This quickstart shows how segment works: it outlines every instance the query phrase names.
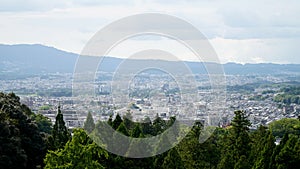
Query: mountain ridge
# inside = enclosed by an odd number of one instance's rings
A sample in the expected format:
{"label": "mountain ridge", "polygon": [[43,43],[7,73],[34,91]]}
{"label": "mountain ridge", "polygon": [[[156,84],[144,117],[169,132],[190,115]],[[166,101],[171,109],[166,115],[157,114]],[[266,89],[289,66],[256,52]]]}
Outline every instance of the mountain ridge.
{"label": "mountain ridge", "polygon": [[[10,45],[0,44],[0,77],[9,74],[13,75],[16,74],[30,74],[53,73],[59,72],[62,73],[72,73],[76,64],[77,58],[79,55],[71,52],[67,52],[56,48],[39,44],[24,44]],[[285,64],[263,63],[248,63],[244,64],[229,62],[230,63],[222,64],[225,74],[233,75],[258,74],[273,74],[300,73],[300,64]],[[113,72],[124,59],[106,56],[101,65],[102,71]],[[206,74],[205,65],[217,65],[217,63],[207,62],[201,62],[183,61],[190,69],[194,74]],[[154,64],[157,62],[165,64],[168,66],[176,65],[176,61],[170,61],[153,59],[141,60],[135,60],[133,59],[128,62],[129,67],[138,64],[147,64],[146,62]]]}

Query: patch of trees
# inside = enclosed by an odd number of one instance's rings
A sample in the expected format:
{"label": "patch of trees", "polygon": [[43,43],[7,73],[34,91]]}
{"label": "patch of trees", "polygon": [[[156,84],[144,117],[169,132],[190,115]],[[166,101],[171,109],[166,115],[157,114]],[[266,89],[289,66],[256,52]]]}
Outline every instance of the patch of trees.
{"label": "patch of trees", "polygon": [[[173,117],[168,120],[164,120],[157,116],[152,122],[148,117],[141,123],[133,122],[131,114],[129,113],[122,117],[118,115],[114,118],[111,117],[107,122],[99,122],[95,123],[91,114],[89,112],[83,128],[74,129],[71,135],[63,120],[63,113],[59,108],[54,126],[51,126],[50,120],[42,116],[33,114],[25,105],[20,104],[18,97],[13,94],[6,94],[0,93],[0,168],[73,168],[77,169],[86,168],[162,168],[167,169],[172,168],[179,168],[230,169],[287,169],[300,168],[300,132],[299,120],[295,119],[284,119],[270,123],[269,127],[261,126],[256,130],[252,131],[249,130],[250,123],[244,111],[234,111],[235,115],[230,126],[223,128],[216,128],[208,139],[204,142],[199,143],[199,135],[205,131],[201,122],[196,122],[186,136],[174,147],[155,156],[144,158],[128,158],[116,155],[105,150],[103,146],[99,146],[90,136],[93,136],[93,132],[101,125],[106,124],[110,126],[118,133],[135,138],[152,137],[165,132],[170,126],[175,124],[176,118]],[[155,151],[159,152],[163,146],[173,143],[166,137],[162,137],[158,145],[156,145]],[[280,144],[276,145],[275,138],[281,138]],[[177,128],[179,132],[186,129],[180,125]],[[129,146],[125,153],[134,153]],[[116,144],[116,146],[122,146],[125,142]],[[149,147],[143,147],[145,150]]]}
{"label": "patch of trees", "polygon": [[289,87],[285,87],[279,90],[283,93],[281,94],[279,94],[274,97],[274,101],[277,102],[278,102],[286,104],[292,104],[290,103],[300,104],[300,87],[298,86],[287,86]]}
{"label": "patch of trees", "polygon": [[50,120],[43,116],[35,115],[27,106],[20,103],[20,98],[13,93],[6,94],[4,93],[0,93],[0,168],[6,169],[25,168],[31,169],[43,167],[43,160],[47,152],[47,139],[50,133],[51,129],[51,124]]}

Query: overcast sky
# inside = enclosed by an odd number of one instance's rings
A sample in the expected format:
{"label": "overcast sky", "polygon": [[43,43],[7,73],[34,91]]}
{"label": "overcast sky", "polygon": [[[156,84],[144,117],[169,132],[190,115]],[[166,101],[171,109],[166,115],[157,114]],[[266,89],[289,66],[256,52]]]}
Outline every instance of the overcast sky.
{"label": "overcast sky", "polygon": [[[80,53],[87,42],[96,32],[106,25],[116,20],[129,15],[150,12],[155,12],[172,15],[183,19],[194,25],[207,37],[217,53],[222,63],[230,62],[247,63],[259,63],[263,62],[282,63],[300,63],[300,0],[269,0],[271,1],[261,0],[244,1],[230,0],[161,0],[145,1],[139,0],[124,2],[124,0],[53,0],[0,0],[0,43],[5,44],[42,44],[71,52]],[[167,50],[172,47],[170,40],[163,38],[149,38],[148,40],[132,39],[121,44],[118,51],[112,51],[111,55],[122,57],[122,52],[126,54],[126,49],[131,48],[135,50],[134,46],[138,44],[142,46],[150,46],[154,44],[165,44]],[[188,53],[179,53],[181,59],[188,60],[192,60]]]}

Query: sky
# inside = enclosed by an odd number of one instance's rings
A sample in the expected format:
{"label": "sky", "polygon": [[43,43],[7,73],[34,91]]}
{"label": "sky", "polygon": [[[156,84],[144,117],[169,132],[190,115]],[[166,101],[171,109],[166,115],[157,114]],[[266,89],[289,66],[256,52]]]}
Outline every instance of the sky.
{"label": "sky", "polygon": [[[250,1],[242,0],[168,0],[136,0],[132,1],[116,0],[46,0],[0,0],[0,44],[41,44],[76,53],[80,53],[90,39],[98,31],[105,26],[121,18],[135,14],[146,13],[152,12],[166,14],[178,17],[192,24],[205,35],[215,50],[219,58],[222,63],[232,62],[243,63],[296,63],[300,64],[300,1],[296,0],[254,0]],[[136,51],[160,47],[164,49],[176,54],[179,59],[184,60],[195,60],[191,53],[184,49],[180,48],[178,43],[173,40],[162,37],[152,37],[147,36],[143,37],[128,39],[112,50],[110,56],[126,57]]]}

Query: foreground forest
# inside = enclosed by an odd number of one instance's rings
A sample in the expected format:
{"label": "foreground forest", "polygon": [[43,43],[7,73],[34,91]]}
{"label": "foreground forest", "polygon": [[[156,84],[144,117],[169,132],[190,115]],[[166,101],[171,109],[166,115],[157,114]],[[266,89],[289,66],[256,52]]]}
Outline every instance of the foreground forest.
{"label": "foreground forest", "polygon": [[[196,122],[189,133],[182,139],[180,143],[171,149],[161,154],[152,157],[144,158],[127,158],[112,154],[96,144],[87,134],[99,129],[102,122],[95,124],[90,113],[89,113],[83,129],[79,128],[71,131],[68,130],[63,119],[63,114],[59,107],[54,126],[49,119],[41,115],[33,113],[27,106],[20,103],[20,98],[13,93],[6,94],[0,92],[0,168],[6,169],[25,168],[59,168],[63,169],[104,168],[168,168],[172,169],[177,168],[238,169],[296,169],[300,168],[300,119],[283,119],[273,122],[267,126],[261,126],[255,130],[250,130],[251,123],[248,120],[244,111],[237,110],[231,124],[225,128],[216,128],[210,137],[203,143],[199,143],[199,134],[204,131],[201,122]],[[168,128],[174,124],[175,116],[166,121],[158,117],[152,121],[147,117],[143,123],[136,123],[131,121],[130,112],[126,116],[122,117],[118,115],[113,119],[111,117],[106,123],[118,132],[136,138],[141,138],[154,136],[162,133]],[[165,144],[172,144],[167,139],[160,141]],[[279,140],[281,140],[279,145],[274,143]],[[159,151],[160,146],[156,146],[156,151]],[[130,148],[126,151],[130,152]]]}

